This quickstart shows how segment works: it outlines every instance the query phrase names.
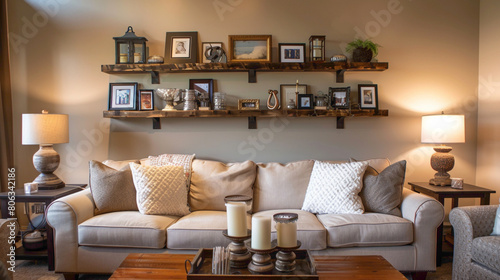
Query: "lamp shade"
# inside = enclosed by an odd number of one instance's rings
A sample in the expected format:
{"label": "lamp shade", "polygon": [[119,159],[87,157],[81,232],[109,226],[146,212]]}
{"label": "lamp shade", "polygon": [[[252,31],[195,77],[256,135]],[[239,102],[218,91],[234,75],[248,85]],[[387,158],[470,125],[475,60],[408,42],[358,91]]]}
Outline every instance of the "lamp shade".
{"label": "lamp shade", "polygon": [[69,143],[69,137],[68,114],[49,114],[45,111],[40,114],[22,114],[22,145],[35,145],[52,144]]}
{"label": "lamp shade", "polygon": [[432,115],[422,116],[421,141],[423,143],[437,143],[441,144],[448,143],[465,143],[465,122],[464,115],[449,115],[442,114],[438,115]]}

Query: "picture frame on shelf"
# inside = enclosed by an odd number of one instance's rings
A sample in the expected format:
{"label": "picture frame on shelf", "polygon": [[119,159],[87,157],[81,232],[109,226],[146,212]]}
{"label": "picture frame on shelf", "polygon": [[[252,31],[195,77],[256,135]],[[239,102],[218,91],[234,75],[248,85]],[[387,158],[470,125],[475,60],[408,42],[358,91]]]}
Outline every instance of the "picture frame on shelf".
{"label": "picture frame on shelf", "polygon": [[258,99],[239,99],[238,102],[238,110],[260,110],[260,100]]}
{"label": "picture frame on shelf", "polygon": [[137,93],[138,83],[134,82],[129,83],[109,83],[108,110],[137,110]]}
{"label": "picture frame on shelf", "polygon": [[[213,79],[190,79],[189,82],[189,89],[193,89],[196,90],[201,93],[204,94],[208,95],[208,101],[209,103],[207,107],[211,108],[211,104],[213,103]],[[204,107],[206,106],[201,106]]]}
{"label": "picture frame on shelf", "polygon": [[376,84],[358,84],[358,100],[360,107],[360,109],[373,109],[378,110],[378,85]]}
{"label": "picture frame on shelf", "polygon": [[139,110],[143,111],[147,111],[154,110],[154,90],[148,89],[143,89],[139,90]]}
{"label": "picture frame on shelf", "polygon": [[313,109],[314,103],[314,99],[313,94],[298,94],[297,97],[297,108],[300,109]]}
{"label": "picture frame on shelf", "polygon": [[287,105],[292,99],[295,105],[295,108],[297,108],[297,92],[296,94],[297,90],[299,94],[306,94],[307,92],[307,85],[305,84],[298,84],[300,85],[292,84],[281,84],[280,87],[280,99],[282,103],[282,105],[281,103],[283,109],[288,109]]}
{"label": "picture frame on shelf", "polygon": [[330,103],[331,101],[330,107],[334,109],[349,109],[350,107],[350,87],[329,87],[329,97]]}
{"label": "picture frame on shelf", "polygon": [[228,60],[232,62],[271,62],[272,56],[272,35],[228,35]]}
{"label": "picture frame on shelf", "polygon": [[198,43],[198,32],[166,32],[165,53],[164,57],[165,63],[197,63]]}
{"label": "picture frame on shelf", "polygon": [[280,43],[278,44],[279,54],[279,62],[282,63],[304,63],[305,61],[305,56],[306,44],[304,43]]}
{"label": "picture frame on shelf", "polygon": [[212,47],[216,48],[220,48],[223,49],[223,43],[221,42],[202,42],[201,55],[201,62],[204,63],[211,63],[211,59],[210,59],[206,56],[215,55],[207,52],[208,49]]}

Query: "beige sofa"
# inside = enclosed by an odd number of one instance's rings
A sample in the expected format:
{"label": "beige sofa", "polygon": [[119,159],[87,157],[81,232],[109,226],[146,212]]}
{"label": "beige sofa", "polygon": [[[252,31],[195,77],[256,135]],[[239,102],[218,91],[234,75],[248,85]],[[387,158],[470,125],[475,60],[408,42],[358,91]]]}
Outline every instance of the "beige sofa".
{"label": "beige sofa", "polygon": [[[290,163],[285,165],[277,163],[257,164],[249,162],[225,165],[221,163],[195,159],[193,163],[189,202],[192,212],[182,217],[163,215],[144,215],[136,211],[119,211],[96,215],[93,195],[89,189],[56,200],[47,208],[47,221],[54,229],[55,259],[55,269],[69,277],[75,273],[112,273],[129,253],[159,253],[194,252],[200,248],[208,248],[229,244],[222,234],[227,225],[223,197],[232,194],[245,194],[253,196],[253,215],[268,216],[281,212],[291,212],[299,214],[297,235],[302,244],[302,249],[307,249],[318,255],[382,255],[399,271],[417,273],[424,276],[427,271],[436,271],[436,230],[444,218],[444,207],[434,199],[404,188],[401,206],[402,217],[377,213],[351,214],[327,214],[317,215],[301,210],[314,161],[308,160]],[[382,169],[389,165],[388,161],[371,162]],[[210,168],[215,163],[219,169]],[[220,165],[228,169],[220,171]],[[271,237],[277,238],[274,230]],[[252,225],[248,215],[248,226]]]}

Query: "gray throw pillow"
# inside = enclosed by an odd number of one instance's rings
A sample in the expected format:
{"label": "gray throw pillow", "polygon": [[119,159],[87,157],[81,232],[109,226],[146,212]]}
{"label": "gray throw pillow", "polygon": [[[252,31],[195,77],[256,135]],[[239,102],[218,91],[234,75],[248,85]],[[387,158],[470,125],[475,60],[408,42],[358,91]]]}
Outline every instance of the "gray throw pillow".
{"label": "gray throw pillow", "polygon": [[374,169],[370,167],[366,170],[363,180],[363,187],[360,194],[366,212],[372,212],[389,214],[401,217],[402,215],[399,207],[402,201],[402,191],[405,178],[406,165],[406,161],[402,160],[389,166],[379,173]]}
{"label": "gray throw pillow", "polygon": [[96,206],[95,214],[100,214],[118,211],[137,211],[138,209],[136,201],[136,190],[134,184],[131,170],[129,164],[119,170],[114,169],[100,162],[91,160],[89,166],[89,179],[91,192]]}

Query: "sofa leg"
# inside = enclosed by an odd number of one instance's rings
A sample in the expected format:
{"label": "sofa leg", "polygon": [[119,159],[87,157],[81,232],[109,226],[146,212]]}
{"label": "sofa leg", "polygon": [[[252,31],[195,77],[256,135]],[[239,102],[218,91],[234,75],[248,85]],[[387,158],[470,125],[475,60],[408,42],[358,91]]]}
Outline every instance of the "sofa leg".
{"label": "sofa leg", "polygon": [[411,273],[411,275],[413,280],[425,280],[427,275],[427,272],[415,272]]}
{"label": "sofa leg", "polygon": [[77,280],[79,276],[79,274],[73,273],[63,273],[64,277],[65,280]]}

